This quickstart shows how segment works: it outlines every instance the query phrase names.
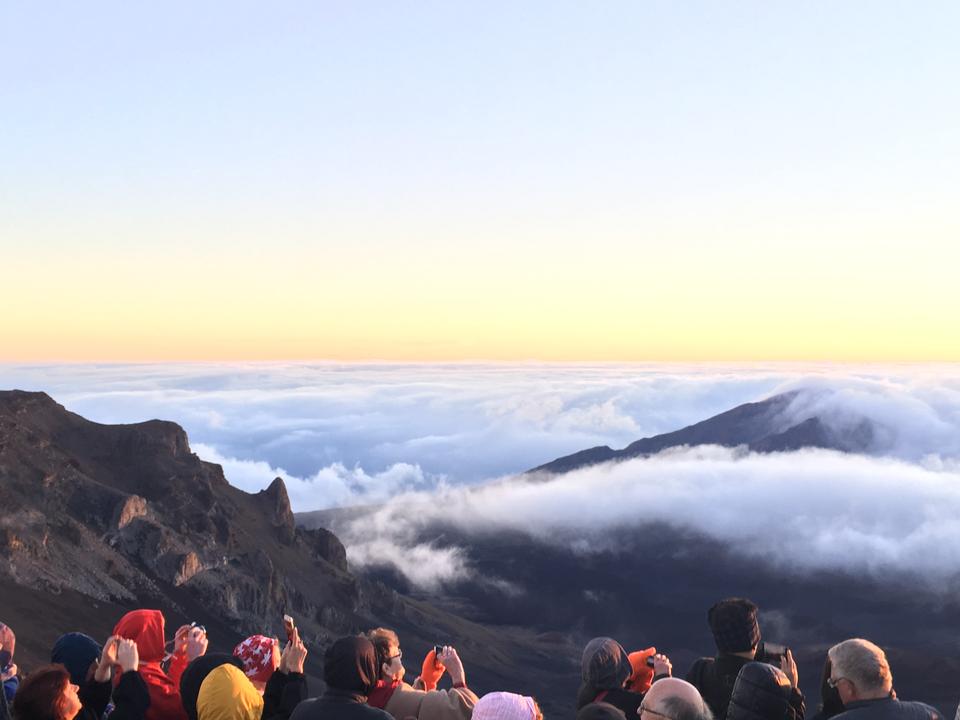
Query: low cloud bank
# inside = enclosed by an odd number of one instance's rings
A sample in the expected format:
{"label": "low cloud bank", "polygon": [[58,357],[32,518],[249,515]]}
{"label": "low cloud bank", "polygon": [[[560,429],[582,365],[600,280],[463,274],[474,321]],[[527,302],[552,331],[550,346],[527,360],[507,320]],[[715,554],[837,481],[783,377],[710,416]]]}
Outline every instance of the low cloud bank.
{"label": "low cloud bank", "polygon": [[472,484],[526,470],[572,452],[599,445],[621,448],[639,438],[675,430],[741,404],[799,387],[809,389],[792,409],[797,417],[818,413],[839,429],[865,415],[877,422],[876,452],[915,462],[950,462],[960,456],[960,370],[955,366],[913,366],[601,364],[590,365],[528,364],[432,364],[250,363],[242,364],[88,365],[0,365],[0,387],[46,391],[69,409],[100,423],[126,423],[161,417],[185,426],[194,449],[204,458],[224,464],[229,481],[254,493],[280,474],[289,484],[295,511],[374,502],[412,490]]}
{"label": "low cloud bank", "polygon": [[298,477],[279,467],[275,468],[265,462],[243,460],[222,456],[217,449],[195,442],[191,449],[203,459],[222,466],[226,477],[233,486],[255,492],[265,487],[264,478],[283,477],[293,508],[314,505],[329,507],[350,504],[360,498],[367,502],[382,502],[394,496],[419,490],[442,488],[444,483],[443,477],[426,475],[418,465],[397,463],[380,472],[370,474],[359,466],[348,468],[341,463],[334,463],[320,469],[310,477]]}
{"label": "low cloud bank", "polygon": [[428,588],[470,575],[470,566],[450,561],[467,557],[459,549],[435,545],[435,564],[421,544],[414,559],[402,549],[425,528],[452,521],[466,533],[483,534],[506,530],[523,532],[543,542],[561,544],[579,553],[615,544],[618,529],[656,522],[694,531],[729,545],[734,551],[792,571],[833,570],[860,573],[903,573],[923,578],[933,586],[955,576],[960,566],[960,470],[955,463],[922,465],[889,458],[874,458],[817,450],[763,456],[716,446],[671,450],[652,458],[590,467],[541,483],[514,479],[480,488],[448,488],[432,495],[415,494],[391,500],[371,518],[356,519],[338,528],[354,563],[389,562],[414,583]]}

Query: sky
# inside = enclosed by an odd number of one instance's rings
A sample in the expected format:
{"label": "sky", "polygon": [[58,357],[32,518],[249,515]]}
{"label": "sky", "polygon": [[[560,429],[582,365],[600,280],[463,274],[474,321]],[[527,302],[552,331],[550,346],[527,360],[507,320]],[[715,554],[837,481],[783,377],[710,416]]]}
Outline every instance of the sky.
{"label": "sky", "polygon": [[955,42],[960,6],[953,2],[735,3],[612,2],[594,7],[575,2],[485,3],[291,2],[39,3],[10,0],[0,13],[0,362],[337,361],[938,361],[960,361],[955,270],[960,262],[960,46]]}

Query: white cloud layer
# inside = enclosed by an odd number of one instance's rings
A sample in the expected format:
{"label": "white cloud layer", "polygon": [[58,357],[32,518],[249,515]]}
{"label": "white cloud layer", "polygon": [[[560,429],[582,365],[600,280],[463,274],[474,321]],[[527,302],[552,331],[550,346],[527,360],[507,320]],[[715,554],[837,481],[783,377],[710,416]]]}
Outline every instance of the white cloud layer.
{"label": "white cloud layer", "polygon": [[[479,488],[448,488],[442,492],[395,498],[370,517],[357,518],[337,528],[354,563],[390,562],[413,582],[431,587],[466,576],[470,568],[449,562],[458,549],[436,546],[437,562],[426,563],[422,545],[415,560],[402,550],[423,528],[455,518],[457,526],[473,535],[509,530],[523,532],[545,542],[562,544],[581,552],[610,545],[618,529],[656,522],[696,532],[729,545],[734,550],[795,572],[822,570],[913,574],[935,587],[956,576],[960,565],[960,467],[926,467],[896,459],[858,456],[822,450],[763,455],[713,446],[669,450],[651,458],[596,466],[565,474],[545,483],[511,479]],[[386,546],[395,548],[387,555],[377,550]]]}

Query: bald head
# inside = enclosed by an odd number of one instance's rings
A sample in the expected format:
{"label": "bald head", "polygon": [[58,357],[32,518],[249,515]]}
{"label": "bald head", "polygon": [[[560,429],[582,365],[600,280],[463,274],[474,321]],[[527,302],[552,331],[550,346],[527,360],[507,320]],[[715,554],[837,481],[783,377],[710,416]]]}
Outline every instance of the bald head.
{"label": "bald head", "polygon": [[713,720],[712,714],[696,688],[691,684],[678,678],[667,677],[654,682],[647,692],[641,705],[641,714],[644,709],[651,711],[646,720],[665,717],[671,720]]}

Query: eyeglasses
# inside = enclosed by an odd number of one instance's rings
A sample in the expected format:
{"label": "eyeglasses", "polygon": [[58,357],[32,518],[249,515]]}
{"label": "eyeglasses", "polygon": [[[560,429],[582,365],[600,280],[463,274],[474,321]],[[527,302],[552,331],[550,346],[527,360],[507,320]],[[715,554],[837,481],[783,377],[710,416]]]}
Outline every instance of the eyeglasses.
{"label": "eyeglasses", "polygon": [[845,680],[850,682],[848,678],[842,677],[835,678],[831,677],[827,679],[827,683],[830,688],[836,689],[840,681]]}
{"label": "eyeglasses", "polygon": [[645,713],[663,718],[667,720],[674,720],[669,716],[664,714],[653,710],[645,706],[642,701],[639,707],[638,706],[637,715],[641,716]]}

